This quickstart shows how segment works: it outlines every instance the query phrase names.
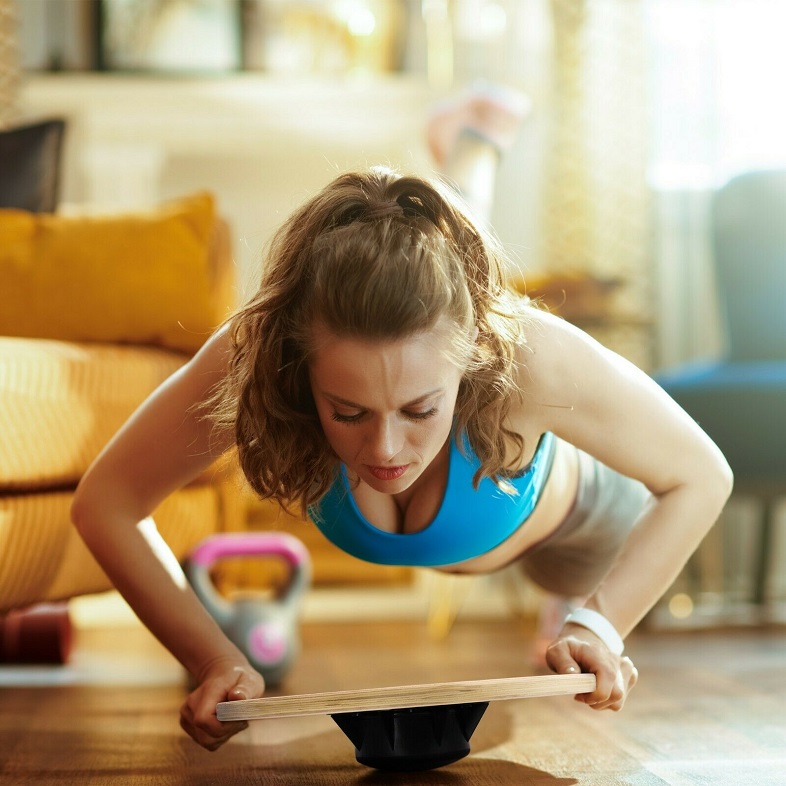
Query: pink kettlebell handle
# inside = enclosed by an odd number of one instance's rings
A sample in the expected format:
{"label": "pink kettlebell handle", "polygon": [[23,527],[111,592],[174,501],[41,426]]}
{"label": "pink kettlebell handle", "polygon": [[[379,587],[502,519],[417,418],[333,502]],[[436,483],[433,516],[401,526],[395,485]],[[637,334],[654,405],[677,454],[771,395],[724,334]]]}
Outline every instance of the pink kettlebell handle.
{"label": "pink kettlebell handle", "polygon": [[283,533],[226,533],[213,535],[201,542],[190,555],[190,559],[198,566],[208,568],[221,558],[243,556],[264,556],[268,555],[283,558],[295,567],[299,567],[309,561],[309,555],[303,544],[296,537]]}

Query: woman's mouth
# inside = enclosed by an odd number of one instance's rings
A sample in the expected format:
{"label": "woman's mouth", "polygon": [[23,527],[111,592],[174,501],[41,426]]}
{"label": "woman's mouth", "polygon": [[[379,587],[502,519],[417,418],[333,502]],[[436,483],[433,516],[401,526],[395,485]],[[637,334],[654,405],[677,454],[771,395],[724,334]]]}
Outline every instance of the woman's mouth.
{"label": "woman's mouth", "polygon": [[376,478],[380,480],[387,481],[395,480],[401,477],[407,470],[409,465],[402,465],[393,467],[373,466],[368,466],[369,472]]}

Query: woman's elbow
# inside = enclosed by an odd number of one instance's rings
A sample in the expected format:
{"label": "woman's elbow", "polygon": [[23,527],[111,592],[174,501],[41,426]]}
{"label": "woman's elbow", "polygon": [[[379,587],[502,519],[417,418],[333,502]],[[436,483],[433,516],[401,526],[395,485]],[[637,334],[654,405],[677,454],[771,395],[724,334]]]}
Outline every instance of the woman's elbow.
{"label": "woman's elbow", "polygon": [[704,482],[708,488],[711,488],[713,496],[716,497],[718,505],[722,509],[731,495],[734,487],[734,476],[733,471],[727,460],[719,450],[716,450],[707,468],[708,476],[708,480]]}
{"label": "woman's elbow", "polygon": [[91,485],[86,478],[82,478],[75,491],[70,507],[70,518],[72,523],[83,538],[85,534],[89,529],[90,524],[95,518],[95,508],[94,504],[91,500]]}
{"label": "woman's elbow", "polygon": [[91,533],[95,531],[106,517],[110,506],[113,511],[118,507],[121,495],[118,489],[108,487],[107,483],[101,482],[91,468],[83,477],[78,484],[70,505],[70,517],[73,525],[85,541],[89,542]]}

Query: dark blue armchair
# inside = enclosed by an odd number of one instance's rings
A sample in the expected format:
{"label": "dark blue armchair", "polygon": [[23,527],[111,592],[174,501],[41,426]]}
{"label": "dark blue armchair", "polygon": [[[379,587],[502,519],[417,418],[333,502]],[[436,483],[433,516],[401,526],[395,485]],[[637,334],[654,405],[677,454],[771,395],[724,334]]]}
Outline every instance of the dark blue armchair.
{"label": "dark blue armchair", "polygon": [[658,382],[704,429],[722,449],[735,474],[735,491],[759,497],[762,512],[752,600],[759,605],[767,602],[773,529],[772,517],[775,499],[786,494],[786,171],[765,171],[740,174],[715,193],[712,205],[713,248],[721,313],[725,324],[727,353],[717,361],[687,364],[655,375]]}

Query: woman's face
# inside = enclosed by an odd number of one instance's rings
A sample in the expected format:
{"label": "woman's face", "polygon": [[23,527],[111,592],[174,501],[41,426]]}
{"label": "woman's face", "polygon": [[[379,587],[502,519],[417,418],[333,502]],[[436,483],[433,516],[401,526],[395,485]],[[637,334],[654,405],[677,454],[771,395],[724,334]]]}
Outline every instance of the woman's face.
{"label": "woman's face", "polygon": [[310,358],[309,369],[312,391],[323,430],[331,447],[350,472],[377,491],[392,494],[405,491],[433,461],[449,437],[459,385],[464,371],[449,359],[450,331],[438,328],[397,340],[372,340],[337,336],[322,327],[314,327],[314,351]]}

